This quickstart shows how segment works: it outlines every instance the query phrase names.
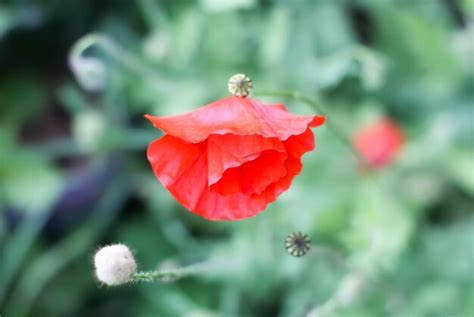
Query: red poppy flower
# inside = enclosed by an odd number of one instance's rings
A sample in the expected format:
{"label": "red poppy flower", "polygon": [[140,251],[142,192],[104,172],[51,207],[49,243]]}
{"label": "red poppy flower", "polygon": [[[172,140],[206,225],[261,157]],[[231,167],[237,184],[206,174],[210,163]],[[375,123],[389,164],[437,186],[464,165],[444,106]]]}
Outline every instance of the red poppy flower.
{"label": "red poppy flower", "polygon": [[290,114],[282,104],[268,106],[259,101],[241,97],[232,96],[220,100],[189,113],[175,116],[157,117],[146,115],[155,127],[163,131],[165,135],[151,143],[147,152],[147,156],[157,178],[185,208],[196,214],[210,220],[238,220],[253,216],[264,210],[267,204],[272,202],[281,194],[289,188],[293,179],[302,169],[301,156],[314,148],[314,137],[310,127],[323,125],[325,117],[297,115]]}
{"label": "red poppy flower", "polygon": [[373,168],[380,168],[390,164],[400,151],[404,142],[403,132],[402,131],[398,124],[388,119],[382,119],[372,124],[364,127],[356,133],[353,139],[353,143],[359,152]]}

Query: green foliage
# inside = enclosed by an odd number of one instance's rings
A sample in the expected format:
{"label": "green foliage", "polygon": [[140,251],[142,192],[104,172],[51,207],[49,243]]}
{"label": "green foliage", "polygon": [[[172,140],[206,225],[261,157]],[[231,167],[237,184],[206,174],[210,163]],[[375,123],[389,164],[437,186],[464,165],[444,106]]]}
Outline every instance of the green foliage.
{"label": "green foliage", "polygon": [[[474,1],[307,0],[303,1],[212,0],[192,1],[149,0],[131,1],[40,1],[34,2],[9,0],[0,5],[0,261],[0,315],[8,317],[37,316],[283,316],[384,316],[403,317],[444,316],[455,317],[474,316],[474,219],[474,130],[473,125],[474,27],[467,22],[474,17]],[[143,114],[168,115],[189,111],[226,95],[227,78],[240,71],[252,77],[256,91],[293,91],[323,103],[324,109],[336,131],[348,138],[363,125],[386,115],[399,122],[407,138],[399,158],[388,167],[369,173],[359,166],[350,149],[326,125],[316,130],[317,149],[303,157],[304,169],[289,190],[257,217],[239,222],[208,222],[182,209],[154,177],[146,159],[147,144],[162,135],[145,121]],[[173,268],[196,263],[208,263],[212,269],[177,281],[109,288],[100,286],[94,278],[91,256],[97,246],[115,242],[123,242],[135,250],[140,270]],[[310,236],[313,250],[302,258],[292,258],[283,247],[286,235],[298,230]],[[285,103],[292,112],[311,114],[316,109],[289,97],[262,96],[254,98]]]}

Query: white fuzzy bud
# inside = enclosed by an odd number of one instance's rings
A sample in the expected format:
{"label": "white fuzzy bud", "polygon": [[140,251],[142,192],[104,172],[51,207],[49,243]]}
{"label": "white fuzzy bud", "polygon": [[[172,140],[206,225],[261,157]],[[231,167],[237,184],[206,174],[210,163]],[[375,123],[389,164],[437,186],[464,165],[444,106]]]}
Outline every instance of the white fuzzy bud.
{"label": "white fuzzy bud", "polygon": [[109,286],[113,286],[123,284],[129,281],[136,272],[137,268],[137,265],[130,249],[126,246],[122,244],[116,244],[101,248],[95,255],[94,260],[95,267],[98,280]]}

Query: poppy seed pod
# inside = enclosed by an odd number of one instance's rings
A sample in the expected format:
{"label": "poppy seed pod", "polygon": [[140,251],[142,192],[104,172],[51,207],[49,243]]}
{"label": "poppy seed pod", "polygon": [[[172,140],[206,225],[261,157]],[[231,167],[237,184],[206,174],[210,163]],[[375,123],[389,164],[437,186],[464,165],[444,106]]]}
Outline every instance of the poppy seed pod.
{"label": "poppy seed pod", "polygon": [[250,92],[253,86],[253,82],[252,81],[249,77],[244,74],[236,74],[231,77],[228,82],[228,89],[230,93],[234,96],[241,97],[246,97]]}
{"label": "poppy seed pod", "polygon": [[157,117],[149,115],[145,116],[155,127],[165,132],[164,136],[151,143],[147,152],[148,159],[157,178],[183,206],[192,212],[209,220],[239,220],[254,216],[289,188],[293,179],[302,169],[301,156],[314,148],[314,137],[310,128],[322,125],[326,117],[307,115],[293,115],[281,104],[267,105],[259,101],[245,97],[252,83],[247,76],[238,73],[238,78],[232,77],[228,88],[235,91],[236,95],[219,100],[189,113],[173,116]]}
{"label": "poppy seed pod", "polygon": [[103,283],[110,286],[114,286],[123,284],[129,281],[136,272],[137,268],[137,265],[132,253],[128,247],[122,244],[116,244],[101,248],[95,255],[94,258],[95,270],[98,280]]}
{"label": "poppy seed pod", "polygon": [[97,58],[91,57],[86,57],[80,56],[71,56],[69,59],[69,65],[74,75],[79,83],[84,89],[88,91],[93,92],[99,91],[103,89],[106,83],[107,76],[106,69],[104,63]]}
{"label": "poppy seed pod", "polygon": [[305,233],[304,236],[301,232],[295,233],[297,232],[294,232],[287,237],[285,241],[285,248],[287,249],[288,253],[296,257],[300,257],[305,255],[310,249],[310,246],[311,242],[308,236]]}

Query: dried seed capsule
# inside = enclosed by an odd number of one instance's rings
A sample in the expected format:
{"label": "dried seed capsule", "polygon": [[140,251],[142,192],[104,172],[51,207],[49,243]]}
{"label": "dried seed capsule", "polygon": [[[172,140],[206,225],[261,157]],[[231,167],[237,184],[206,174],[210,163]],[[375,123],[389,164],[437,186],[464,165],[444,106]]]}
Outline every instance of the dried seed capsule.
{"label": "dried seed capsule", "polygon": [[253,86],[252,80],[246,75],[241,73],[233,75],[229,80],[228,83],[228,89],[231,94],[238,97],[245,97],[249,94],[251,89]]}
{"label": "dried seed capsule", "polygon": [[310,249],[310,240],[307,235],[304,235],[300,232],[296,233],[294,232],[287,237],[285,241],[285,247],[289,254],[290,254],[296,257],[300,257],[305,255]]}

